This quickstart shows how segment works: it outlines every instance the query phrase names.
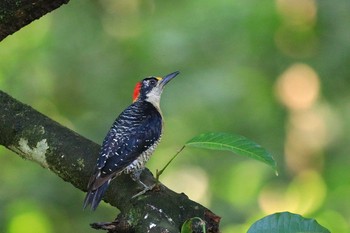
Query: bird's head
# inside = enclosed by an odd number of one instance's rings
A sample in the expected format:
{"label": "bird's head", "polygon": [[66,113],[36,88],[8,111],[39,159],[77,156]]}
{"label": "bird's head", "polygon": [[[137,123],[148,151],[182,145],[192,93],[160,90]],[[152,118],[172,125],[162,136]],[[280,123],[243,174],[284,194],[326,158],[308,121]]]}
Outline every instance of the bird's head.
{"label": "bird's head", "polygon": [[134,90],[133,97],[133,102],[135,102],[139,100],[143,100],[147,101],[151,103],[155,106],[159,108],[160,97],[164,88],[165,85],[171,80],[179,74],[179,72],[177,71],[162,77],[153,77],[155,76],[148,77],[137,83]]}

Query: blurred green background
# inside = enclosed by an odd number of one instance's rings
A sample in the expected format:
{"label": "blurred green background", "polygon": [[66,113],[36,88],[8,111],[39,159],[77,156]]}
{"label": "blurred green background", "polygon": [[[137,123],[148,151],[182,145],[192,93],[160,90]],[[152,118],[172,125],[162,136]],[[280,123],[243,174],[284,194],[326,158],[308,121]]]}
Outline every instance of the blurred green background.
{"label": "blurred green background", "polygon": [[[165,132],[162,142],[147,166],[152,171],[163,166],[178,149],[190,138],[202,132],[215,131],[233,132],[252,139],[270,151],[278,162],[279,176],[275,176],[273,170],[263,164],[225,152],[217,152],[186,148],[160,179],[167,185],[178,192],[184,192],[222,217],[221,232],[244,233],[254,221],[268,214],[280,211],[289,211],[317,219],[320,224],[337,233],[350,233],[350,142],[350,0],[329,1],[301,0],[250,1],[224,0],[211,1],[195,0],[190,1],[128,0],[73,1],[0,42],[0,89],[88,138],[100,143],[117,115],[131,102],[132,91],[136,82],[149,75],[161,76],[177,70],[182,73],[166,87],[162,100],[162,109],[165,120]],[[5,148],[0,148],[0,232],[20,233],[96,232],[89,227],[90,222],[109,221],[117,215],[117,210],[104,203],[94,212],[81,210],[84,194],[50,172],[31,162],[24,160]]]}

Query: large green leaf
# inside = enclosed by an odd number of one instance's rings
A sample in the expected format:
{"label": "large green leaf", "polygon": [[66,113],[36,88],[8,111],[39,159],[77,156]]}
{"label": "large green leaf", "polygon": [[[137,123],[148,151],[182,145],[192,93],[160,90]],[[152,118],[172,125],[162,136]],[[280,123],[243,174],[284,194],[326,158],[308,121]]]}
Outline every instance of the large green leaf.
{"label": "large green leaf", "polygon": [[226,150],[242,156],[246,156],[263,162],[267,164],[273,168],[277,173],[276,167],[276,163],[271,154],[259,145],[256,143],[242,136],[226,133],[221,133],[223,132],[217,133],[212,132],[210,133],[204,133],[194,137],[185,144],[187,146],[197,147],[200,148],[216,150]]}
{"label": "large green leaf", "polygon": [[306,233],[330,233],[330,231],[325,228],[317,223],[317,221],[313,219],[309,219],[305,218],[300,215],[287,212],[280,213],[276,213],[265,217],[259,220],[253,224],[250,228],[247,233]]}

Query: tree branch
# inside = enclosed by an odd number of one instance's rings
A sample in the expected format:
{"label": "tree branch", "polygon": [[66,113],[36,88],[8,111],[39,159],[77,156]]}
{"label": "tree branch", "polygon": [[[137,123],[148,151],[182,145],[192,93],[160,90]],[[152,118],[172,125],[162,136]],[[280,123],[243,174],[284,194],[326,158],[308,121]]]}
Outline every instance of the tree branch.
{"label": "tree branch", "polygon": [[[0,144],[15,152],[24,158],[29,159],[52,171],[64,180],[71,183],[80,190],[86,191],[87,183],[95,165],[100,146],[93,142],[64,127],[28,106],[17,101],[0,90]],[[119,208],[121,212],[113,222],[92,224],[94,228],[110,230],[108,232],[179,232],[183,223],[188,219],[198,217],[206,221],[208,232],[219,232],[219,226],[220,218],[204,207],[197,203],[192,201],[184,194],[178,194],[161,184],[157,190],[153,190],[135,199],[130,198],[139,191],[138,183],[132,181],[128,175],[121,175],[114,180],[106,193],[104,200],[114,206]],[[146,168],[140,177],[145,184],[155,184],[155,178]]]}
{"label": "tree branch", "polygon": [[33,21],[54,10],[64,4],[68,3],[70,0],[0,0],[0,41],[6,37],[12,34]]}

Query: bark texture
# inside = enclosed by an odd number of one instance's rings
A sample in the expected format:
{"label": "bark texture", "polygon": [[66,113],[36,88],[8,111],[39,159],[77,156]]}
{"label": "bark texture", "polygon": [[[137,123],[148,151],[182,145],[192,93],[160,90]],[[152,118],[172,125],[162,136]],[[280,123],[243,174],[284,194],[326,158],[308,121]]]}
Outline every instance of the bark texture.
{"label": "bark texture", "polygon": [[[100,146],[93,142],[66,128],[26,105],[17,101],[4,92],[0,91],[0,145],[4,146],[25,158],[31,160],[52,171],[64,180],[69,182],[82,191],[86,191],[87,184],[96,162]],[[110,232],[133,232],[137,233],[152,232],[179,232],[183,223],[190,218],[198,217],[206,221],[207,232],[219,232],[219,226],[220,218],[206,208],[197,203],[192,201],[184,194],[177,194],[160,183],[158,188],[131,200],[133,195],[139,192],[140,187],[127,175],[121,175],[112,182],[104,197],[105,201],[118,208],[121,212],[114,221],[107,223],[96,223],[91,225],[95,228],[108,230]],[[155,180],[152,174],[146,169],[141,176],[141,180],[147,184],[154,184]]]}
{"label": "bark texture", "polygon": [[70,0],[0,0],[0,41],[12,34],[33,21],[54,10],[64,4],[68,3]]}

